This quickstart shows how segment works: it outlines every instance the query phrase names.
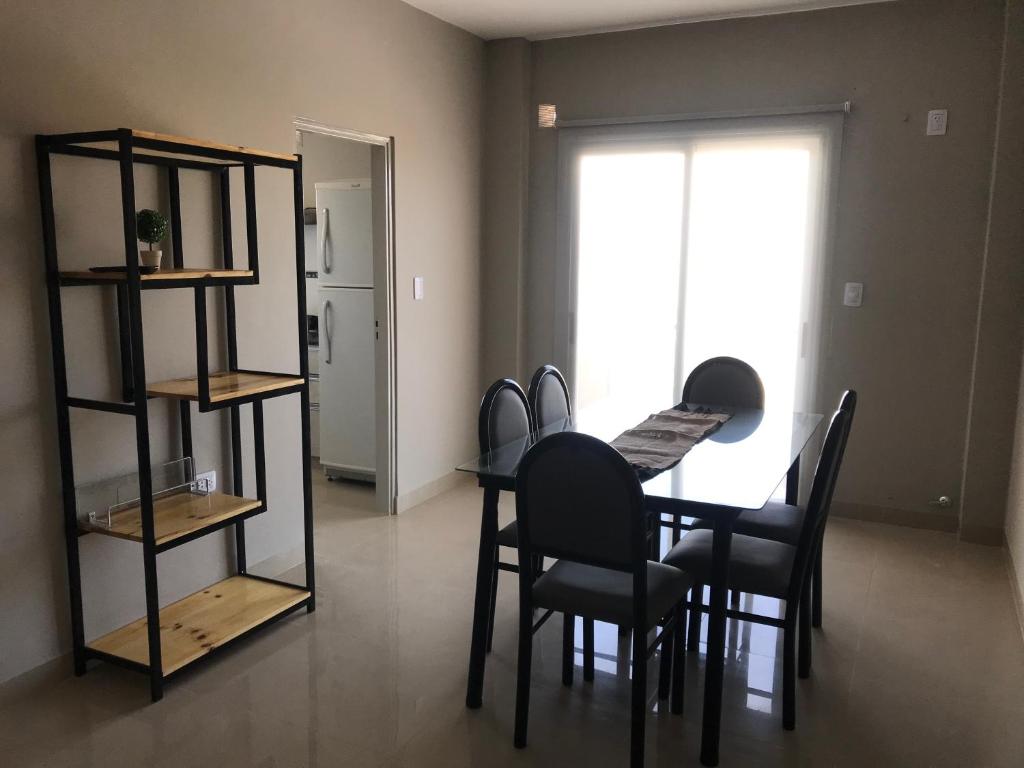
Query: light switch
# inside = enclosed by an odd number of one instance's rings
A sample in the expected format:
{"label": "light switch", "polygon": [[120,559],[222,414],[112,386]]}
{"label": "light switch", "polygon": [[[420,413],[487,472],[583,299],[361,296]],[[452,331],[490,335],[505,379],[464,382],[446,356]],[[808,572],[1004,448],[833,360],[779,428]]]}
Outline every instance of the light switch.
{"label": "light switch", "polygon": [[424,277],[420,276],[416,276],[414,279],[414,300],[419,301],[424,299]]}
{"label": "light switch", "polygon": [[862,305],[863,293],[863,283],[847,282],[844,287],[843,302],[844,306],[853,307],[859,307]]}
{"label": "light switch", "polygon": [[946,109],[937,109],[928,112],[926,135],[931,136],[946,135],[948,113]]}

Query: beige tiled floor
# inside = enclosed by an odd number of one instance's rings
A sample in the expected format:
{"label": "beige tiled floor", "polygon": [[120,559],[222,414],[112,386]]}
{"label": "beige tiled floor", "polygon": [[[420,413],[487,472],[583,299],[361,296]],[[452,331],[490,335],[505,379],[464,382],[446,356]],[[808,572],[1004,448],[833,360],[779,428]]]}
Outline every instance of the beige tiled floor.
{"label": "beige tiled floor", "polygon": [[[614,629],[599,624],[597,681],[563,689],[559,671],[560,627],[555,620],[545,626],[537,640],[528,749],[512,749],[516,589],[514,577],[502,574],[494,650],[488,660],[483,709],[466,711],[464,697],[480,494],[470,482],[394,520],[369,513],[371,493],[363,487],[316,482],[318,611],[297,614],[173,683],[162,702],[150,706],[143,676],[98,664],[85,677],[43,687],[0,711],[0,766],[259,766],[384,766],[625,765],[628,741],[628,674]],[[797,731],[788,734],[780,728],[779,641],[774,630],[744,624],[730,629],[721,766],[1023,766],[1024,756],[1024,651],[1000,550],[956,543],[950,535],[838,520],[830,522],[826,547],[825,629],[816,636],[813,679],[799,682]],[[648,766],[698,765],[703,649],[688,658],[686,712],[680,719],[651,707],[648,725]],[[755,610],[777,611],[777,602],[758,600]],[[502,515],[513,513],[506,499]]]}

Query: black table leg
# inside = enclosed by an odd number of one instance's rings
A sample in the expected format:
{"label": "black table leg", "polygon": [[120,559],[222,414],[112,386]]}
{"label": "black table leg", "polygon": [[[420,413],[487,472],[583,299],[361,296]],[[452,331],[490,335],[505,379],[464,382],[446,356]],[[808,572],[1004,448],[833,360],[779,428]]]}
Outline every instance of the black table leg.
{"label": "black table leg", "polygon": [[786,480],[786,487],[785,502],[789,505],[797,505],[799,494],[800,462],[800,458],[798,455],[787,473]]}
{"label": "black table leg", "polygon": [[823,537],[819,540],[814,554],[812,590],[812,626],[816,628],[822,628],[822,579]]}
{"label": "black table leg", "polygon": [[726,615],[728,570],[732,531],[735,520],[733,515],[721,514],[715,517],[714,526],[710,575],[710,594],[704,698],[702,726],[701,763],[706,766],[718,766],[719,750],[726,629],[727,620]]}
{"label": "black table leg", "polygon": [[490,598],[494,573],[494,564],[497,528],[499,490],[495,488],[485,488],[484,493],[475,594],[475,598],[466,703],[467,708],[475,709],[481,707],[486,656],[487,630],[490,619]]}

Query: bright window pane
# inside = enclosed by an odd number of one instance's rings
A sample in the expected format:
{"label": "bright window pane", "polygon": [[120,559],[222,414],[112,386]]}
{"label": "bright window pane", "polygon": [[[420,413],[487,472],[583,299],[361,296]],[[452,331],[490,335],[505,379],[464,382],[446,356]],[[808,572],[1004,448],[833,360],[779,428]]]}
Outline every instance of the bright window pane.
{"label": "bright window pane", "polygon": [[746,361],[758,371],[766,388],[766,407],[793,408],[801,342],[805,273],[807,268],[809,191],[811,152],[805,139],[764,139],[756,141],[727,141],[699,144],[694,148],[684,306],[683,375],[708,358],[726,354]]}
{"label": "bright window pane", "polygon": [[576,366],[577,407],[598,408],[646,415],[650,408],[664,407],[678,400],[675,381],[685,158],[681,152],[645,152],[624,154],[591,154],[581,157],[579,200]]}

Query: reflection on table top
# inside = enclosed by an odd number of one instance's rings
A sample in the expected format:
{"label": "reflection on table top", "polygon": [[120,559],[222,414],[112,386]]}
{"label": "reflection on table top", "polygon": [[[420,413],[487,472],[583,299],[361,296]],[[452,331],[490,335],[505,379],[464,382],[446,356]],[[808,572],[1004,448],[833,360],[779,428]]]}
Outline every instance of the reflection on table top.
{"label": "reflection on table top", "polygon": [[[732,412],[732,417],[720,429],[694,446],[677,465],[643,483],[645,495],[654,498],[743,509],[759,509],[769,500],[793,463],[812,439],[823,420],[822,415],[780,410],[729,409],[716,406],[714,410]],[[483,484],[490,482],[505,488],[512,487],[520,461],[533,443],[551,434],[564,431],[582,432],[608,441],[647,418],[647,412],[626,413],[596,406],[582,410],[572,418],[548,425],[532,436],[500,447],[456,468],[479,475]]]}

